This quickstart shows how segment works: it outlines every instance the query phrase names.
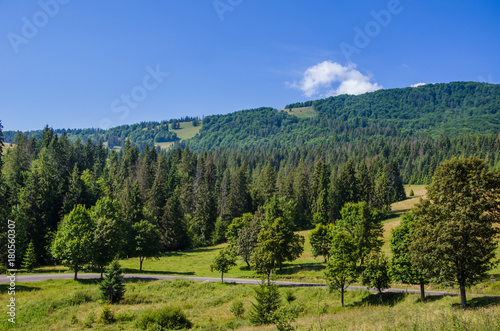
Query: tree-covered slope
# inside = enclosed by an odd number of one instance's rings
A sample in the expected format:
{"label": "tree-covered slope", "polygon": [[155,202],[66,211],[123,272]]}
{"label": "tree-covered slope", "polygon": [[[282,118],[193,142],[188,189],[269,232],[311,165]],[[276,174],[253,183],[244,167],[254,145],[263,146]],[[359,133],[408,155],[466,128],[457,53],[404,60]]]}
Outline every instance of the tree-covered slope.
{"label": "tree-covered slope", "polygon": [[345,95],[319,100],[288,105],[284,108],[312,106],[317,116],[309,118],[301,118],[291,115],[286,111],[279,111],[269,108],[262,108],[206,117],[199,135],[189,141],[189,145],[197,149],[207,149],[215,147],[239,147],[255,144],[265,144],[271,141],[290,146],[299,144],[312,145],[320,145],[324,143],[354,141],[362,137],[427,135],[436,136],[443,134],[451,137],[467,134],[491,134],[500,132],[500,85],[469,82],[456,82],[447,84],[429,84],[424,86],[399,89],[382,90],[357,96]]}

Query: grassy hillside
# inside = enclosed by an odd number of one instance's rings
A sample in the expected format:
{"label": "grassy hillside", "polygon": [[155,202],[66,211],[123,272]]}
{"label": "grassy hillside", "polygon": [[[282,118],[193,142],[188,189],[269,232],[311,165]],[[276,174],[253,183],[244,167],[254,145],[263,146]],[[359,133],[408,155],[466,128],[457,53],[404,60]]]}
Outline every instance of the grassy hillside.
{"label": "grassy hillside", "polygon": [[308,106],[310,107],[300,107],[287,109],[281,110],[289,115],[295,116],[299,118],[312,118],[316,117],[315,111],[314,110],[312,106]]}
{"label": "grassy hillside", "polygon": [[[197,330],[276,330],[276,326],[251,326],[248,317],[255,298],[254,285],[240,285],[194,282],[183,280],[161,281],[127,280],[125,298],[121,304],[109,306],[113,319],[107,323],[100,319],[104,304],[100,296],[96,280],[50,280],[36,283],[18,283],[16,288],[17,316],[16,324],[12,325],[5,317],[0,322],[0,330],[81,330],[85,329],[106,330],[140,330],[138,323],[148,312],[168,306],[182,309]],[[470,299],[471,309],[464,310],[456,308],[460,300],[456,297],[431,296],[426,304],[421,304],[417,295],[385,293],[385,304],[380,304],[377,296],[367,291],[357,291],[347,292],[345,298],[346,308],[340,308],[339,293],[317,288],[293,288],[296,299],[292,304],[302,311],[293,325],[299,330],[465,330],[482,330],[487,331],[500,329],[500,298],[476,297]],[[232,304],[237,301],[243,302],[244,312],[242,317],[235,317],[230,310]],[[8,302],[7,285],[1,284],[0,298],[2,302]],[[280,288],[281,297],[291,289]],[[282,304],[287,305],[283,299]]]}
{"label": "grassy hillside", "polygon": [[[226,243],[221,245],[168,253],[158,259],[150,259],[145,261],[143,265],[143,273],[148,274],[174,275],[181,276],[195,276],[220,277],[219,273],[210,271],[210,264],[221,248],[226,247]],[[273,276],[275,280],[288,280],[317,283],[324,283],[324,265],[322,257],[313,258],[309,238],[310,230],[298,232],[305,237],[304,253],[295,261],[285,264],[282,272]],[[414,206],[427,193],[424,185],[414,185],[410,187],[414,190],[415,197],[393,204],[391,218],[384,221],[384,243],[382,250],[390,257],[389,240],[392,229],[399,225],[403,214]],[[231,278],[252,278],[257,279],[262,276],[249,269],[243,261],[238,261],[237,266],[232,268],[224,277]],[[139,273],[139,258],[128,258],[120,261],[125,273]],[[474,287],[472,291],[477,293],[500,294],[500,286],[494,291],[488,287],[490,281],[486,278],[483,283]],[[39,268],[35,272],[71,272],[66,268],[61,266],[56,268],[51,267]],[[489,272],[495,274],[497,279],[500,279],[500,266]],[[398,288],[412,288],[414,287],[395,283],[394,286]],[[446,290],[457,292],[457,289],[449,288]],[[497,250],[497,256],[500,257],[500,246]],[[408,196],[410,189],[407,185],[406,190]],[[440,288],[433,286],[428,286],[428,288]]]}

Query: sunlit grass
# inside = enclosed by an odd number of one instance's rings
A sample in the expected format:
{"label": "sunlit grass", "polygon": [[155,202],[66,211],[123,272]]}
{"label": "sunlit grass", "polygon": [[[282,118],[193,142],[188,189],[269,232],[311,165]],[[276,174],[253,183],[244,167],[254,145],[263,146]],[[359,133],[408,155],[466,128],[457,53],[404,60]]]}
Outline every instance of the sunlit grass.
{"label": "sunlit grass", "polygon": [[286,109],[280,111],[283,111],[287,113],[287,114],[295,116],[299,118],[312,118],[316,117],[316,114],[313,108],[314,107],[299,107],[297,108],[292,108],[292,110]]}
{"label": "sunlit grass", "polygon": [[[194,325],[194,329],[205,330],[276,330],[274,326],[252,326],[248,318],[255,296],[254,285],[242,285],[196,282],[184,280],[166,281],[127,280],[125,297],[120,305],[109,305],[115,318],[113,323],[107,325],[98,320],[104,303],[101,299],[97,280],[74,281],[70,280],[50,280],[36,283],[18,283],[16,296],[17,308],[16,323],[13,327],[5,318],[0,321],[0,330],[86,330],[84,323],[92,313],[96,317],[91,326],[97,330],[137,330],[136,321],[148,311],[167,306],[180,307]],[[460,298],[431,296],[426,304],[419,303],[419,296],[394,293],[384,293],[384,304],[380,304],[377,296],[367,291],[351,291],[346,293],[345,299],[346,307],[340,308],[339,293],[317,288],[292,288],[296,297],[293,304],[299,307],[302,312],[293,324],[299,330],[393,330],[405,329],[414,330],[500,330],[500,299],[484,297],[468,298],[472,308],[465,310],[458,308]],[[235,317],[230,311],[231,305],[237,300],[242,302],[245,310],[242,318]],[[6,289],[7,285],[0,285],[0,302],[7,302],[9,298]],[[286,288],[279,288],[282,297]],[[282,304],[287,305],[283,299]]]}

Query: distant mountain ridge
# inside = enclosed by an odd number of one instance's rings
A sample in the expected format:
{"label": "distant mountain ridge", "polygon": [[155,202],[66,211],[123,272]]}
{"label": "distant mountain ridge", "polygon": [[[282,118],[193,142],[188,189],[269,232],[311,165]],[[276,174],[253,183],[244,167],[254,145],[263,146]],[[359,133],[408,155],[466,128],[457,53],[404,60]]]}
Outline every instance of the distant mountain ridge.
{"label": "distant mountain ridge", "polygon": [[[239,111],[223,115],[212,115],[204,118],[200,129],[190,130],[182,142],[174,128],[181,129],[180,122],[184,127],[201,125],[198,118],[188,118],[159,122],[143,122],[139,124],[121,126],[106,130],[94,129],[83,129],[65,130],[72,141],[91,139],[95,141],[101,139],[110,146],[123,146],[127,138],[140,146],[151,145],[166,147],[185,144],[197,150],[209,149],[221,147],[230,148],[277,142],[286,146],[307,145],[317,146],[325,143],[352,142],[362,138],[418,136],[424,135],[437,136],[442,134],[452,137],[468,134],[496,134],[500,132],[500,85],[474,82],[454,82],[450,83],[428,84],[423,86],[381,90],[360,95],[344,95],[287,105],[284,111],[266,107]],[[290,108],[310,107],[315,115],[299,116]],[[12,144],[16,132],[4,131],[5,141]],[[38,135],[40,131],[30,131],[30,135]]]}

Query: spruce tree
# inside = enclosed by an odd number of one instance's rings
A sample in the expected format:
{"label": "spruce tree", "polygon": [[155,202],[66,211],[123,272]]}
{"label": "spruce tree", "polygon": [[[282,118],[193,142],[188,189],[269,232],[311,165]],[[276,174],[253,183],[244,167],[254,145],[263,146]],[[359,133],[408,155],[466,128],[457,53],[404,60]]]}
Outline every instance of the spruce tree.
{"label": "spruce tree", "polygon": [[23,260],[22,267],[28,271],[30,273],[37,264],[37,260],[34,246],[32,241],[31,241],[25,253],[24,259]]}
{"label": "spruce tree", "polygon": [[274,318],[274,314],[280,306],[281,302],[281,297],[278,288],[275,284],[271,283],[266,283],[262,280],[258,287],[254,289],[256,293],[255,300],[256,298],[256,303],[252,303],[252,308],[249,314],[251,323],[255,325],[262,325],[269,324],[273,323]]}
{"label": "spruce tree", "polygon": [[106,300],[113,304],[118,303],[122,300],[125,292],[124,279],[122,275],[122,271],[119,262],[115,260],[111,264],[108,272],[105,277],[99,285],[102,295]]}

